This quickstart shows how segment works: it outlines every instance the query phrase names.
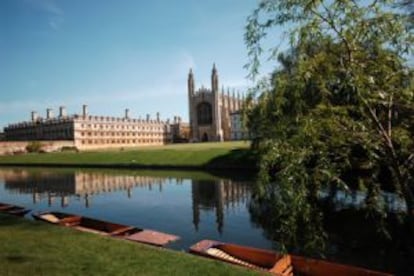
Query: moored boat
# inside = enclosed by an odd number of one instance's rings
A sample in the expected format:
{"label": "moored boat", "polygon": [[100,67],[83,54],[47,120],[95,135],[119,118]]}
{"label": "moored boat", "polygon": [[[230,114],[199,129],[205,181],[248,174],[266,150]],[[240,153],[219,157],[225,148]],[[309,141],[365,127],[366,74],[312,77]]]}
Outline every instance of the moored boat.
{"label": "moored boat", "polygon": [[164,246],[170,242],[177,240],[180,237],[152,230],[142,229],[136,227],[119,224],[76,215],[59,212],[43,212],[41,213],[37,213],[32,215],[35,219],[47,222],[53,224],[60,225],[86,232],[109,236],[136,242],[144,243],[157,246]]}
{"label": "moored boat", "polygon": [[30,210],[20,206],[10,204],[0,203],[0,212],[6,213],[12,215],[19,216],[23,216],[27,214]]}
{"label": "moored boat", "polygon": [[249,268],[268,272],[277,275],[305,275],[309,276],[318,275],[325,275],[346,276],[351,275],[366,276],[379,276],[392,275],[386,273],[369,270],[352,266],[339,264],[326,261],[308,258],[288,254],[284,255],[276,252],[233,244],[209,240],[203,240],[190,247],[190,253],[242,266]]}

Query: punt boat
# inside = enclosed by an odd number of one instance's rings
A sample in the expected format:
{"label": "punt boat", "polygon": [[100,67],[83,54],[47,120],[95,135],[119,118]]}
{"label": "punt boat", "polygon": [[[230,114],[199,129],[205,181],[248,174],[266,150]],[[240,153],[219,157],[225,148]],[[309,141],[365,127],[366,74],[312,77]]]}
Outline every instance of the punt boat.
{"label": "punt boat", "polygon": [[114,237],[130,241],[142,243],[157,246],[164,246],[168,243],[179,239],[178,236],[152,230],[145,229],[99,220],[92,218],[59,212],[43,212],[32,214],[35,219],[53,224],[67,227],[82,231],[101,235]]}
{"label": "punt boat", "polygon": [[309,276],[320,275],[349,276],[353,275],[364,276],[379,276],[392,275],[386,273],[374,271],[362,268],[325,261],[287,254],[287,255],[282,254],[272,251],[260,249],[233,244],[209,240],[203,240],[190,247],[190,253],[246,267],[252,269],[268,272],[275,275],[281,275],[285,276],[296,275],[305,275]]}
{"label": "punt boat", "polygon": [[0,212],[6,213],[11,215],[20,216],[22,217],[27,214],[30,210],[20,206],[10,204],[0,203]]}

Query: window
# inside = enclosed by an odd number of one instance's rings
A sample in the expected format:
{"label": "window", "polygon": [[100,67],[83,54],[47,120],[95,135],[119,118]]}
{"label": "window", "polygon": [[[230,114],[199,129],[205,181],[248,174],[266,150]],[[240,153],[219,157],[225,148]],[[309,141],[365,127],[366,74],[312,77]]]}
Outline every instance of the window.
{"label": "window", "polygon": [[208,125],[212,123],[212,108],[210,104],[206,102],[201,102],[197,107],[197,120],[199,125]]}

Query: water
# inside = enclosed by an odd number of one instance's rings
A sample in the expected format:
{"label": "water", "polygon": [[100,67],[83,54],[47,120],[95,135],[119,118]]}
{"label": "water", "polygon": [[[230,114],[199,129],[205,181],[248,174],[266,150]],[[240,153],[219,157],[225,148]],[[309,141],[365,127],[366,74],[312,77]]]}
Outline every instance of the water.
{"label": "water", "polygon": [[[60,169],[37,168],[0,168],[0,202],[17,204],[33,210],[31,212],[51,210],[83,215],[94,218],[143,228],[156,230],[180,236],[180,240],[169,245],[171,249],[187,251],[190,246],[203,239],[210,239],[267,249],[280,249],[280,227],[285,221],[269,222],[270,218],[251,197],[253,184],[251,177],[239,174],[227,176],[198,172],[136,170]],[[385,222],[391,225],[391,239],[383,239],[375,223],[371,223],[361,210],[363,206],[363,195],[358,193],[348,194],[339,191],[332,199],[332,205],[324,211],[323,228],[327,235],[325,255],[328,260],[404,275],[413,275],[414,245],[413,235],[403,227],[398,226],[398,221],[389,215]],[[406,206],[393,194],[384,194],[384,203],[387,203],[391,212],[401,212]],[[302,249],[303,237],[310,236],[302,233],[300,225],[298,235],[299,244],[288,250],[307,255]],[[321,190],[320,195],[323,200],[331,194]],[[25,217],[31,219],[30,213]]]}
{"label": "water", "polygon": [[172,243],[170,247],[179,250],[186,250],[193,244],[202,239],[210,239],[243,244],[263,248],[272,248],[272,243],[262,235],[262,230],[251,222],[247,206],[250,196],[251,181],[217,177],[205,173],[185,172],[87,170],[28,169],[13,168],[15,169],[0,169],[0,202],[19,204],[35,212],[49,210],[78,214],[98,219],[160,231],[180,236],[179,242]]}

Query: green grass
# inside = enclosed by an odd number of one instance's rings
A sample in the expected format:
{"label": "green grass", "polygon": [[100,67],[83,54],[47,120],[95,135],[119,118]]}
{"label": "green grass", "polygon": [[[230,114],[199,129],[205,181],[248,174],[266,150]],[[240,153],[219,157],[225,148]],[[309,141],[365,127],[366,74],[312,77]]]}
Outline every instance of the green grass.
{"label": "green grass", "polygon": [[240,169],[253,169],[256,165],[256,155],[250,151],[248,142],[225,142],[223,143],[208,143],[186,144],[178,144],[163,146],[139,148],[121,150],[91,151],[81,152],[77,153],[73,152],[65,152],[42,154],[30,154],[11,156],[0,156],[0,164],[33,165],[62,165],[91,166],[146,167],[200,168],[225,169],[231,168]]}
{"label": "green grass", "polygon": [[257,275],[256,272],[219,262],[210,260],[180,252],[162,249],[87,233],[65,228],[8,216],[0,214],[0,275]]}

